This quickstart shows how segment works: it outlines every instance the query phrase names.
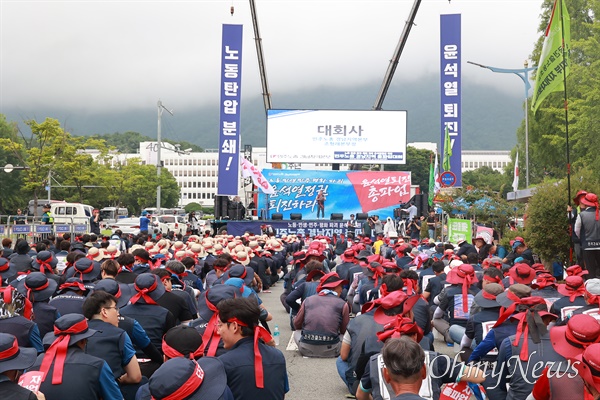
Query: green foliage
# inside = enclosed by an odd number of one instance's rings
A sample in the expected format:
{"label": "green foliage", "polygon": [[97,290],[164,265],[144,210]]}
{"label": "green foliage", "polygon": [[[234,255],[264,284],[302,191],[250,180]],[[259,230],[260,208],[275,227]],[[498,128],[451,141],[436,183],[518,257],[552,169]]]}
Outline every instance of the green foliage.
{"label": "green foliage", "polygon": [[[21,192],[22,176],[24,171],[20,170],[14,170],[9,173],[0,172],[2,175],[0,197],[0,214],[10,214],[15,213],[17,208],[26,206],[28,204],[21,201]],[[0,138],[13,140],[17,137],[18,131],[16,123],[9,123],[6,119],[4,115],[0,114]],[[6,150],[0,146],[0,169],[9,164],[16,166],[21,166],[18,158],[10,151]]]}
{"label": "green foliage", "polygon": [[409,146],[407,147],[406,164],[402,165],[385,165],[385,170],[394,171],[411,171],[411,184],[419,186],[422,193],[427,193],[429,189],[429,174],[430,160],[433,155],[432,151],[419,149]]}
{"label": "green foliage", "polygon": [[184,208],[187,214],[188,213],[202,210],[202,205],[196,202],[190,202],[192,203],[188,203]]}
{"label": "green foliage", "polygon": [[484,166],[474,170],[463,172],[462,177],[463,187],[472,187],[484,191],[500,193],[500,195],[504,197],[508,191],[512,191],[512,186],[511,186],[513,177],[511,173],[510,178],[507,174],[503,174],[487,166]]}
{"label": "green foliage", "polygon": [[[121,133],[117,132],[91,136],[92,139],[103,140],[116,148],[120,153],[137,153],[139,150],[139,143],[146,141],[156,141],[156,138],[149,137],[137,132],[128,131],[128,132]],[[200,146],[184,141],[176,141],[168,139],[163,139],[163,141],[174,145],[176,144],[180,144],[182,149],[186,149],[191,148],[193,152],[202,152],[203,150]]]}

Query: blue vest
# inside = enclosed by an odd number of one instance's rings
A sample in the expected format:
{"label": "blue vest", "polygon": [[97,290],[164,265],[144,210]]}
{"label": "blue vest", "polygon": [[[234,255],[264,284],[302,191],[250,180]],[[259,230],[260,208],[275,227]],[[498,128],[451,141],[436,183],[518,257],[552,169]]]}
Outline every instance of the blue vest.
{"label": "blue vest", "polygon": [[125,339],[126,332],[123,330],[101,320],[93,319],[88,322],[90,328],[98,331],[88,339],[88,343],[86,349],[86,353],[105,360],[111,369],[116,380],[125,373],[122,363]]}
{"label": "blue vest", "polygon": [[[160,306],[137,303],[123,307],[120,311],[121,314],[136,319],[146,332],[152,344],[162,353],[162,338],[168,329],[167,330],[166,323],[168,310]],[[140,349],[136,347],[136,355],[140,358],[144,358],[144,354]]]}
{"label": "blue vest", "polygon": [[70,291],[69,292],[59,295],[53,298],[49,303],[49,304],[57,309],[61,316],[72,313],[83,314],[83,310],[82,309],[85,298],[74,293]]}
{"label": "blue vest", "polygon": [[54,328],[54,322],[59,317],[57,309],[53,306],[46,302],[33,302],[34,321],[38,326],[40,333],[42,340],[48,332],[53,332]]}
{"label": "blue vest", "polygon": [[30,341],[30,333],[35,325],[35,323],[21,316],[16,316],[4,319],[0,319],[0,332],[5,333],[11,334],[15,336],[20,347],[33,347]]}

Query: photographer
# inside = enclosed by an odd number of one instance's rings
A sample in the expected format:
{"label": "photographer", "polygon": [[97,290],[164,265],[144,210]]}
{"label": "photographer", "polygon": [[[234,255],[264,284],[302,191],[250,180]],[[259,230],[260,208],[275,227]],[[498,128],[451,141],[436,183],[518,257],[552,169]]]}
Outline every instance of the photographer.
{"label": "photographer", "polygon": [[420,240],[420,237],[421,221],[419,217],[415,215],[407,226],[407,231],[410,235],[411,240],[414,239]]}

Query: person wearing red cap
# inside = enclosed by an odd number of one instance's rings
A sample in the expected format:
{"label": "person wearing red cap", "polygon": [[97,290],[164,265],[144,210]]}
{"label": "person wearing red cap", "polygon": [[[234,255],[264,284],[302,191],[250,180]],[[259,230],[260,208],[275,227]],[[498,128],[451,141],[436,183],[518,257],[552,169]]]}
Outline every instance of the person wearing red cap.
{"label": "person wearing red cap", "polygon": [[343,289],[342,286],[348,282],[343,280],[334,272],[330,272],[322,277],[316,289],[318,295],[309,297],[303,302],[294,320],[294,339],[302,356],[324,358],[335,357],[339,355],[343,336],[346,330],[349,319],[349,308],[347,302],[340,298]]}
{"label": "person wearing red cap", "polygon": [[82,400],[95,400],[99,398],[106,400],[122,400],[123,398],[113,374],[109,366],[104,360],[85,353],[87,339],[97,332],[89,327],[88,323],[84,316],[79,314],[68,314],[56,320],[53,332],[44,337],[44,344],[49,346],[46,353],[39,355],[31,370],[44,372],[44,377],[40,389],[45,395],[48,400],[60,400],[74,398]]}
{"label": "person wearing red cap", "polygon": [[456,343],[460,343],[466,327],[474,297],[479,291],[476,285],[478,281],[473,266],[469,264],[461,264],[449,271],[446,278],[446,282],[451,284],[441,292],[437,297],[439,304],[434,313],[432,322],[435,329],[443,335],[446,342],[450,347]]}
{"label": "person wearing red cap", "polygon": [[565,283],[558,285],[558,293],[562,296],[553,303],[550,309],[550,312],[558,316],[557,324],[561,324],[562,321],[566,321],[574,311],[586,305],[584,296],[585,292],[584,279],[580,276],[575,275],[566,277]]}
{"label": "person wearing red cap", "polygon": [[7,333],[0,333],[0,398],[11,400],[44,400],[46,396],[41,392],[35,393],[25,388],[18,385],[17,383],[23,371],[29,368],[34,364],[37,354],[35,350],[30,348],[20,347],[15,336]]}
{"label": "person wearing red cap", "polygon": [[219,314],[217,326],[218,333],[222,339],[224,346],[228,351],[218,358],[223,362],[227,376],[227,382],[236,400],[281,400],[289,390],[289,385],[285,359],[281,351],[274,347],[275,342],[267,331],[259,325],[260,308],[255,300],[250,298],[223,299],[217,306]]}
{"label": "person wearing red cap", "polygon": [[571,239],[574,245],[574,254],[577,262],[582,264],[584,263],[581,245],[581,242],[578,236],[575,232],[575,223],[580,212],[585,209],[585,205],[580,204],[581,199],[586,196],[588,192],[584,190],[579,190],[573,200],[575,207],[574,209],[571,205],[567,205],[567,214],[570,226],[571,232]]}
{"label": "person wearing red cap", "polygon": [[584,300],[586,301],[586,305],[577,309],[573,311],[573,315],[580,314],[588,314],[600,319],[600,279],[594,278],[586,281],[584,285]]}
{"label": "person wearing red cap", "polygon": [[[555,326],[550,329],[550,336],[554,350],[566,360],[573,362],[589,347],[600,341],[600,323],[593,317],[586,315],[577,315],[569,319],[567,325],[561,326]],[[577,374],[575,362],[572,368],[570,363],[561,362],[547,366],[541,373],[532,390],[530,400],[563,399],[572,398],[582,399],[586,398],[584,391],[584,382],[581,374]]]}
{"label": "person wearing red cap", "polygon": [[600,213],[598,199],[597,195],[593,193],[587,193],[580,201],[581,205],[586,207],[577,217],[574,228],[574,231],[581,241],[581,245],[585,267],[589,272],[589,278],[600,278]]}
{"label": "person wearing red cap", "polygon": [[[503,340],[498,350],[498,365],[500,366],[498,391],[503,393],[502,398],[512,400],[525,400],[531,392],[540,372],[532,366],[537,365],[548,365],[545,363],[567,363],[566,359],[554,350],[547,326],[552,322],[556,320],[557,316],[549,313],[546,301],[540,297],[528,297],[521,299],[517,309],[518,313],[511,316],[513,320],[518,321],[516,334],[510,336]],[[497,322],[499,323],[506,318],[508,313],[504,313]],[[511,386],[507,391],[506,382]]]}
{"label": "person wearing red cap", "polygon": [[596,400],[600,399],[600,343],[596,343],[591,345],[580,355],[575,358],[578,363],[574,364],[574,368],[578,371],[583,380],[587,392],[591,397],[592,399]]}
{"label": "person wearing red cap", "polygon": [[537,273],[535,280],[532,282],[531,286],[533,290],[532,292],[532,296],[537,296],[546,299],[548,304],[552,304],[562,296],[558,293],[556,279],[553,275],[548,273],[544,271],[543,273]]}

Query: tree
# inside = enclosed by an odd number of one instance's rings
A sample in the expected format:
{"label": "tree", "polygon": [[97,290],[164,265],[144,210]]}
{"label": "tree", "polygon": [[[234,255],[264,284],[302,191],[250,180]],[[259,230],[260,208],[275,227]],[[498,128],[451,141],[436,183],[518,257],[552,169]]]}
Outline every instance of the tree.
{"label": "tree", "polygon": [[[513,190],[508,181],[509,177],[505,174],[499,172],[487,166],[484,166],[471,171],[465,171],[462,176],[463,187],[473,187],[485,191],[498,193],[504,197],[508,189]],[[511,173],[510,179],[511,183],[513,178]]]}
{"label": "tree", "polygon": [[0,138],[0,148],[12,153],[22,165],[29,168],[23,172],[23,191],[28,192],[33,192],[34,206],[37,211],[37,203],[39,196],[45,189],[50,174],[61,162],[64,149],[69,139],[70,135],[62,129],[58,121],[54,119],[48,118],[43,122],[38,124],[35,120],[25,121],[31,130],[31,135],[28,139],[21,132],[15,131],[8,132],[8,138]]}
{"label": "tree", "polygon": [[[116,132],[111,134],[110,133],[93,135],[90,139],[102,140],[112,145],[122,153],[137,153],[139,149],[139,143],[146,141],[156,141],[156,139],[143,135],[137,132],[128,131],[123,133]],[[200,146],[184,141],[176,141],[168,139],[163,139],[162,141],[173,145],[177,144],[181,145],[181,149],[186,149],[190,148],[195,152],[202,152],[203,150]]]}
{"label": "tree", "polygon": [[402,165],[385,165],[385,170],[396,171],[411,171],[411,185],[418,185],[422,193],[428,192],[429,182],[429,171],[430,161],[433,154],[430,150],[417,149],[411,146],[407,146],[406,164]]}
{"label": "tree", "polygon": [[[23,170],[13,170],[12,172],[3,174],[2,179],[2,189],[0,192],[0,214],[10,214],[16,212],[16,209],[21,207],[24,208],[28,202],[21,199],[22,195],[21,190]],[[4,115],[0,114],[0,138],[11,139],[17,136],[18,132],[16,123],[7,121]],[[0,146],[0,167],[10,164],[17,166],[21,166],[18,158],[10,151],[6,150]]]}

